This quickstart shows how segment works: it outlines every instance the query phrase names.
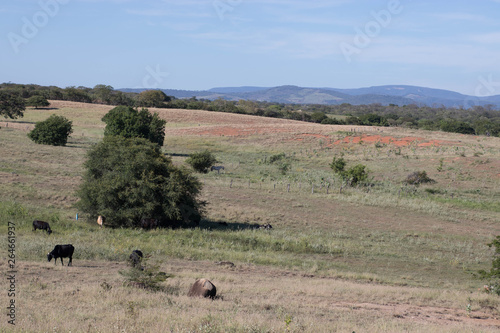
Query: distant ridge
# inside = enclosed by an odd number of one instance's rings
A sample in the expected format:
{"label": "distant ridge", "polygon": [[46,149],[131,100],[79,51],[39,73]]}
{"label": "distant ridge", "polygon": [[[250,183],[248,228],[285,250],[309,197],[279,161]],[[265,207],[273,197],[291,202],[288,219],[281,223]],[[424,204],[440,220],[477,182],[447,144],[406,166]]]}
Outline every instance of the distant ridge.
{"label": "distant ridge", "polygon": [[[481,97],[470,96],[447,90],[405,85],[389,85],[350,89],[324,88],[311,88],[286,85],[271,88],[265,87],[246,86],[238,87],[220,87],[202,91],[188,90],[160,89],[168,95],[178,98],[193,98],[213,100],[219,98],[230,100],[248,100],[263,101],[276,103],[311,104],[319,104],[332,105],[346,103],[355,105],[379,103],[383,105],[395,104],[400,106],[404,105],[415,104],[422,106],[437,106],[469,108],[473,106],[484,106],[489,104],[500,109],[500,95]],[[139,92],[147,89],[119,89],[125,92]]]}

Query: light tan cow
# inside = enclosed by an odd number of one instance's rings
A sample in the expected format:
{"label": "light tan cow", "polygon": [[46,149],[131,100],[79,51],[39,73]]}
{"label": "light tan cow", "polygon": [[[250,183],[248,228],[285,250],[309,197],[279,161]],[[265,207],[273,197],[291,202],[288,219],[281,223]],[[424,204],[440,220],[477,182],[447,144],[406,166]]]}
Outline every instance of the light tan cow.
{"label": "light tan cow", "polygon": [[103,216],[99,215],[97,221],[97,222],[99,225],[101,229],[105,220],[105,218]]}

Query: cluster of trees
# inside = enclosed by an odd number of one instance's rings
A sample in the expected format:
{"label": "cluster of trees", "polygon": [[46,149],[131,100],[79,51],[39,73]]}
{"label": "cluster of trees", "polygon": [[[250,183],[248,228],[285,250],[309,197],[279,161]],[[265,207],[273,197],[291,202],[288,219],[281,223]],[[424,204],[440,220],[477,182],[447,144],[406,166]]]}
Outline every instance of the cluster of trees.
{"label": "cluster of trees", "polygon": [[181,109],[199,109],[211,111],[226,112],[287,119],[326,124],[381,126],[398,126],[431,130],[437,130],[467,134],[500,136],[500,112],[491,105],[483,106],[476,106],[470,109],[457,108],[419,106],[415,104],[402,106],[376,104],[362,105],[353,105],[345,103],[338,105],[316,105],[290,104],[250,101],[243,100],[237,101],[230,101],[220,98],[213,101],[193,98],[185,99],[177,99],[167,95],[159,90],[147,90],[140,93],[123,92],[115,90],[111,86],[103,85],[97,85],[93,88],[81,87],[73,87],[61,88],[52,86],[24,85],[5,83],[0,85],[0,103],[2,114],[9,116],[19,116],[19,112],[16,107],[24,110],[25,105],[44,106],[41,98],[70,101],[139,107],[176,108]]}
{"label": "cluster of trees", "polygon": [[361,105],[342,104],[338,105],[308,105],[303,109],[313,112],[320,112],[331,114],[347,116],[346,122],[351,122],[358,118],[359,124],[368,125],[378,125],[372,121],[375,119],[362,119],[367,116],[376,115],[381,118],[380,125],[385,126],[397,126],[430,130],[438,130],[466,134],[487,135],[496,136],[500,136],[500,112],[491,105],[483,106],[476,106],[470,109],[446,107],[442,106],[419,106],[415,104],[402,106],[392,105],[385,106],[380,104]]}
{"label": "cluster of trees", "polygon": [[[64,100],[77,102],[113,105],[120,105],[142,107],[168,107],[165,103],[170,101],[171,97],[159,90],[149,90],[138,93],[131,93],[115,90],[112,86],[100,84],[93,88],[72,86],[64,88],[53,86],[28,85],[4,83],[0,85],[0,91],[30,101],[37,101],[32,98],[40,99],[43,98],[46,100]],[[43,105],[32,105],[35,106],[45,106]]]}

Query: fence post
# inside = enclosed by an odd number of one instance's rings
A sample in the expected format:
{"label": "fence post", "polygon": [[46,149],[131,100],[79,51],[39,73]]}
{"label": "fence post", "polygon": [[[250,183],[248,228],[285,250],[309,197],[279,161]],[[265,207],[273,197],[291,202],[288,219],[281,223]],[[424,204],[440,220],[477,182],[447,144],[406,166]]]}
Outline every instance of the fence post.
{"label": "fence post", "polygon": [[230,188],[232,188],[233,180],[231,178],[230,184]]}
{"label": "fence post", "polygon": [[314,194],[314,184],[312,184],[312,187],[311,194]]}
{"label": "fence post", "polygon": [[290,184],[288,184],[287,187],[287,192],[290,192]]}

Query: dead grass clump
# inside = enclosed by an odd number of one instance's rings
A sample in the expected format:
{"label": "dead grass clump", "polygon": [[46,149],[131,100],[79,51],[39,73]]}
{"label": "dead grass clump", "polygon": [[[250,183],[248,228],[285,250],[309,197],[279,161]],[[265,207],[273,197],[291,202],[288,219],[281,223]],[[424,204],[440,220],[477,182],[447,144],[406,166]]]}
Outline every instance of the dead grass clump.
{"label": "dead grass clump", "polygon": [[408,175],[405,181],[403,181],[407,184],[412,185],[418,185],[426,183],[435,183],[435,180],[432,179],[427,175],[426,171],[417,171]]}

